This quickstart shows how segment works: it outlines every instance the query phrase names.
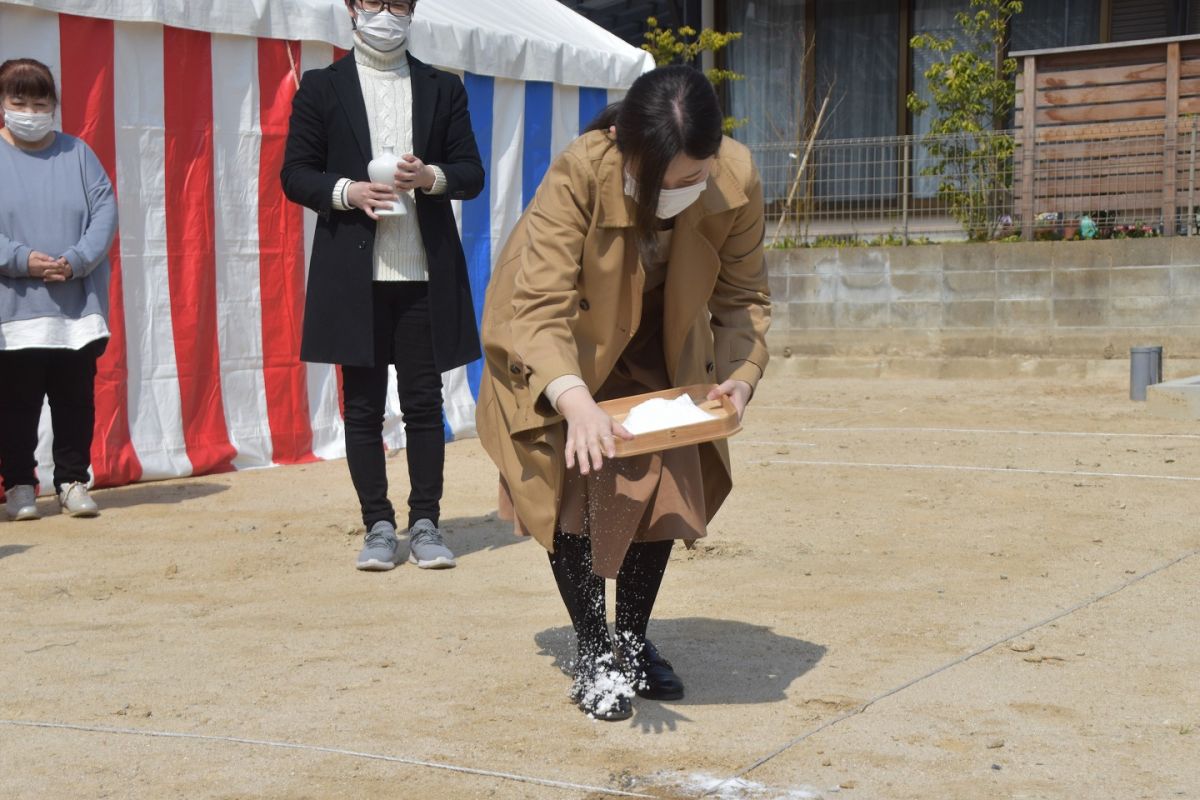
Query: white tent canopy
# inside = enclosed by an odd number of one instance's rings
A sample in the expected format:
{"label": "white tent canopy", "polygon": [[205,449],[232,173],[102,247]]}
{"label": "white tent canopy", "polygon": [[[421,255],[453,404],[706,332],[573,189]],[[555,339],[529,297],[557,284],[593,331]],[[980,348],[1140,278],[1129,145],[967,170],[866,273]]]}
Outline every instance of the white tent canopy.
{"label": "white tent canopy", "polygon": [[[600,28],[555,0],[420,0],[412,31],[414,55],[438,66],[503,78],[609,89],[626,89],[638,75],[654,66],[652,56]],[[348,50],[353,41],[343,0],[70,0],[4,0],[11,5],[22,5],[56,12],[126,22],[157,22],[169,26],[213,33],[328,43]]]}
{"label": "white tent canopy", "polygon": [[[37,58],[56,75],[62,129],[87,139],[114,180],[121,224],[114,250],[109,345],[99,365],[93,468],[99,486],[344,456],[338,375],[332,366],[298,360],[307,255],[316,215],[285,200],[278,178],[298,71],[322,68],[353,43],[344,0],[0,0],[0,58]],[[484,192],[470,201],[455,202],[477,314],[502,245],[557,154],[640,74],[654,65],[650,55],[622,42],[553,0],[420,0],[412,32],[416,56],[461,75],[486,176]],[[446,437],[471,437],[482,364],[474,362],[443,375]],[[406,444],[395,392],[390,391],[383,438],[390,449]],[[42,487],[49,487],[52,453],[49,413],[43,413],[38,451]]]}

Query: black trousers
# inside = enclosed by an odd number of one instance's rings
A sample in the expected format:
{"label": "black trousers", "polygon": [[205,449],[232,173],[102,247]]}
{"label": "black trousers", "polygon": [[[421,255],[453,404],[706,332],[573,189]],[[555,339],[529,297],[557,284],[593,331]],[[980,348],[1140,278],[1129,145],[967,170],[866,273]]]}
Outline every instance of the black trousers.
{"label": "black trousers", "polygon": [[349,470],[360,502],[363,521],[368,530],[381,519],[396,525],[395,512],[389,499],[385,455],[382,437],[388,382],[388,364],[396,366],[398,382],[398,396],[407,441],[406,454],[410,484],[408,527],[423,517],[438,525],[443,487],[445,440],[441,375],[434,362],[427,282],[375,282],[373,289],[374,335],[374,367],[343,366],[345,440]]}
{"label": "black trousers", "polygon": [[[592,571],[591,541],[587,536],[566,534],[559,530],[554,533],[554,552],[549,555],[552,571],[575,631],[580,659],[595,659],[613,651],[607,627],[604,579]],[[616,578],[616,601],[615,630],[618,648],[627,656],[639,654],[645,645],[647,629],[674,542],[670,540],[631,543]]]}
{"label": "black trousers", "polygon": [[94,386],[97,360],[103,353],[108,340],[104,338],[93,342],[78,350],[56,349],[26,349],[0,352],[0,477],[7,489],[21,485],[37,485],[35,450],[37,446],[38,426],[44,399],[49,398],[53,436],[54,486],[56,491],[64,484],[74,482],[88,483],[95,422]]}

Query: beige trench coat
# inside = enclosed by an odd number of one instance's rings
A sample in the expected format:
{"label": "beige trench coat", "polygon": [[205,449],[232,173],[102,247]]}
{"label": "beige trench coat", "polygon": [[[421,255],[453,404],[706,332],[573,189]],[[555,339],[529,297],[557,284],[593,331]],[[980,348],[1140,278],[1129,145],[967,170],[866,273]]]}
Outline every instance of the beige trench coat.
{"label": "beige trench coat", "polygon": [[[594,394],[604,382],[640,323],[644,276],[633,229],[633,203],[624,195],[623,158],[608,133],[594,131],[579,138],[554,162],[498,259],[486,296],[481,333],[485,360],[477,411],[479,438],[511,491],[517,526],[551,549],[565,473],[565,424],[542,394],[549,382],[568,373],[580,376]],[[770,317],[769,287],[763,256],[763,200],[759,177],[746,147],[728,138],[723,141],[702,197],[677,218],[664,293],[664,358],[674,386],[739,379],[755,387],[769,358],[765,341]],[[707,516],[711,520],[732,487],[728,450],[724,441],[699,446]]]}

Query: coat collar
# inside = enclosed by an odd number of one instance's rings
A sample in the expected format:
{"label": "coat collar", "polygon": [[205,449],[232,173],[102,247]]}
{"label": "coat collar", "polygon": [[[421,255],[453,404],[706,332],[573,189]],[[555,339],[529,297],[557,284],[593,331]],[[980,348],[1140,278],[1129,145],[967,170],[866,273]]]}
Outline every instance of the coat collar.
{"label": "coat collar", "polygon": [[[603,149],[597,173],[598,189],[600,200],[598,226],[604,228],[633,227],[633,201],[624,193],[624,160],[611,135],[606,132],[603,136]],[[746,204],[748,200],[743,189],[731,172],[724,168],[719,151],[707,186],[700,199],[681,214],[678,222],[695,227],[703,216],[717,214],[734,209]]]}
{"label": "coat collar", "polygon": [[435,70],[415,57],[409,52],[408,57],[410,70],[413,104],[413,121],[414,155],[425,160],[438,97],[438,83]]}
{"label": "coat collar", "polygon": [[[373,158],[368,120],[357,64],[352,51],[331,65],[337,90],[336,95],[349,119],[355,139],[366,162]],[[413,102],[413,118],[414,154],[423,159],[427,148],[438,93],[435,70],[408,53]]]}
{"label": "coat collar", "polygon": [[331,65],[336,87],[336,96],[347,116],[356,141],[366,162],[373,158],[367,114],[355,59],[352,51]]}

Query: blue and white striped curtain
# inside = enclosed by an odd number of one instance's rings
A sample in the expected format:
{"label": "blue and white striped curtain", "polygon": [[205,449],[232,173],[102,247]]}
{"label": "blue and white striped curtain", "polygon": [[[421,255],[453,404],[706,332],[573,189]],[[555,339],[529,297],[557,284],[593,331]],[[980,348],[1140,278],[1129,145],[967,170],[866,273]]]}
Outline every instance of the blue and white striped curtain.
{"label": "blue and white striped curtain", "polygon": [[[481,322],[484,299],[496,257],[526,206],[531,200],[553,159],[611,102],[618,100],[625,92],[595,88],[567,86],[537,81],[520,81],[466,73],[461,74],[468,96],[470,115],[485,172],[485,186],[480,195],[457,208],[477,321]],[[474,435],[474,411],[483,365],[480,360],[444,376],[447,438],[461,438]],[[389,408],[386,436],[390,446],[398,446],[403,441],[398,408]],[[389,392],[389,407],[395,402],[395,392]]]}

